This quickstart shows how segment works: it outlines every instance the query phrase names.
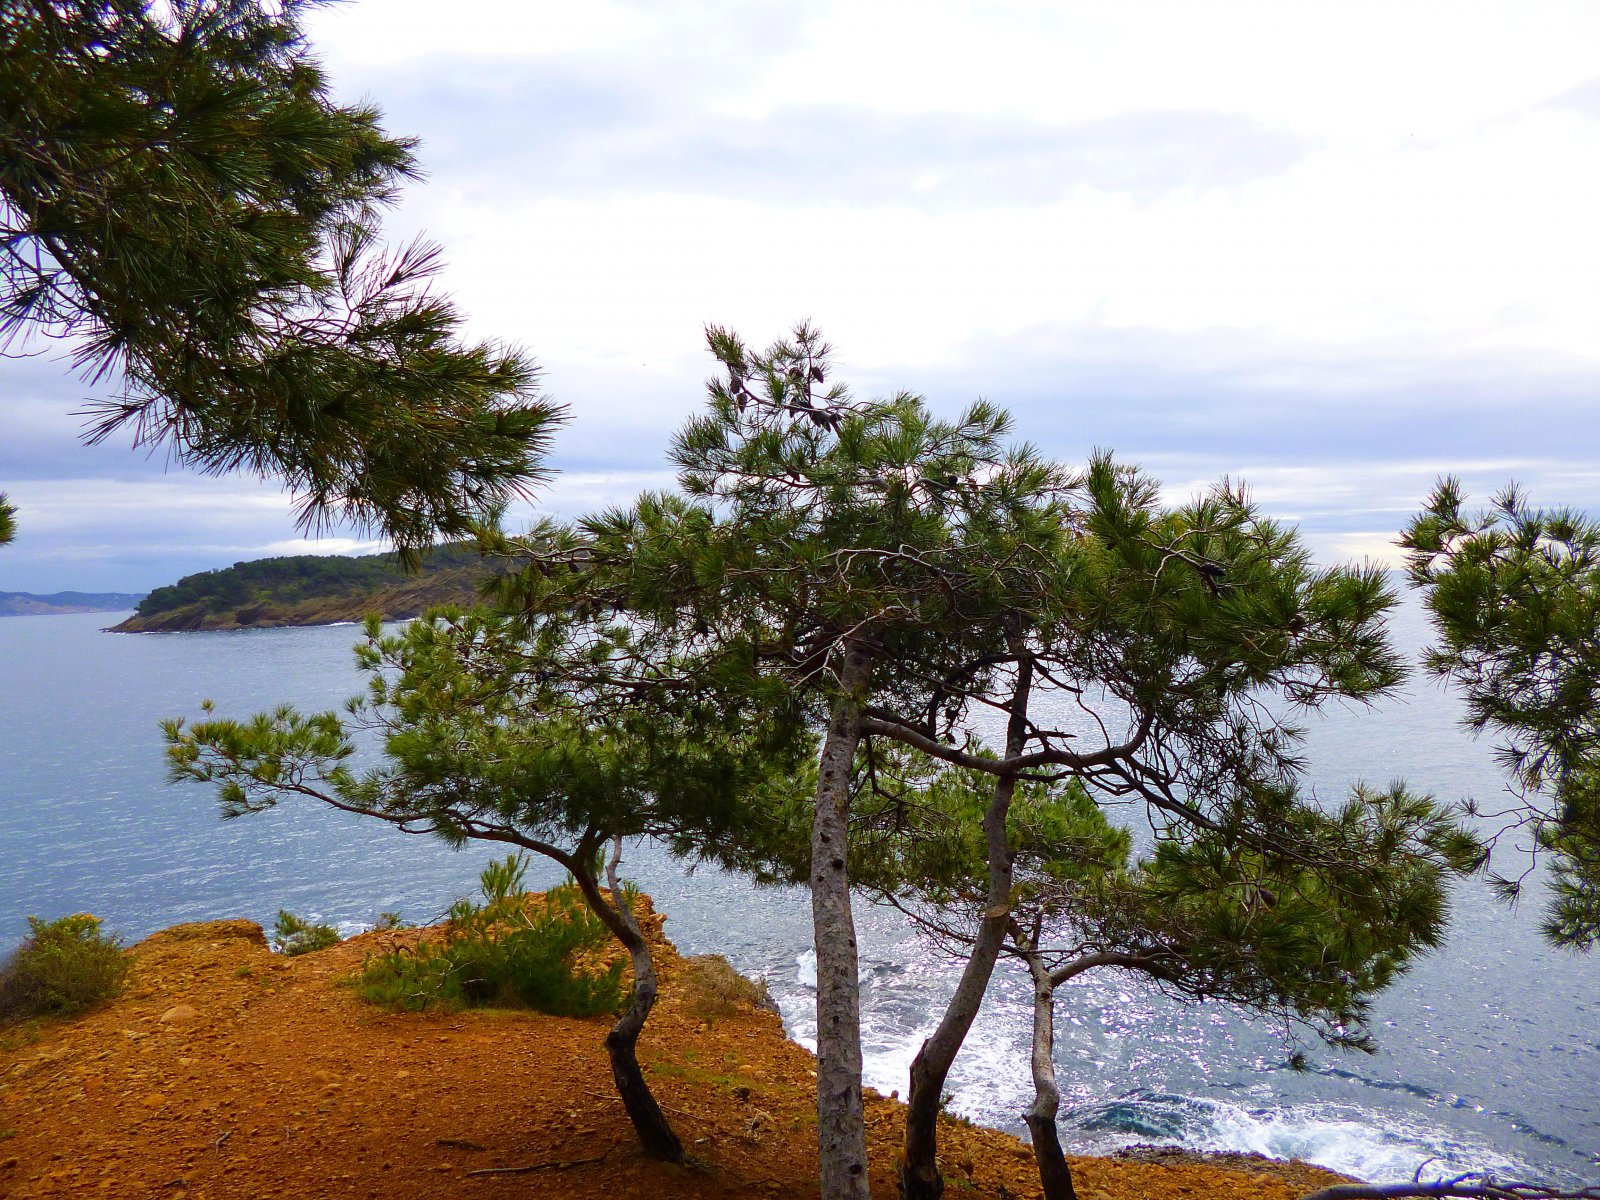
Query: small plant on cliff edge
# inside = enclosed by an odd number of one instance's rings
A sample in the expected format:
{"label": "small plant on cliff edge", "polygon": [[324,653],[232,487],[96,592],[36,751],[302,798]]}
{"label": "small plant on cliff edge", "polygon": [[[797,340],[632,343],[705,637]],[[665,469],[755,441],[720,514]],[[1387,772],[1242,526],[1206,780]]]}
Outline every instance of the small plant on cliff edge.
{"label": "small plant on cliff edge", "polygon": [[289,956],[296,956],[331,947],[341,940],[336,928],[330,925],[308,921],[285,910],[279,910],[270,940],[272,948],[277,952]]}
{"label": "small plant on cliff edge", "polygon": [[0,1025],[8,1025],[36,1017],[71,1016],[120,993],[129,965],[117,938],[100,933],[100,919],[89,914],[74,914],[50,922],[29,916],[30,935],[0,966]]}
{"label": "small plant on cliff edge", "polygon": [[362,996],[372,1002],[405,1010],[474,1007],[529,1008],[565,1017],[617,1012],[622,1006],[622,962],[619,958],[604,970],[591,974],[573,966],[573,955],[605,944],[611,935],[601,920],[585,907],[571,884],[549,890],[540,905],[522,891],[526,861],[514,855],[485,867],[480,879],[485,902],[481,905],[463,900],[452,907],[445,941],[399,949],[367,959],[359,982]]}
{"label": "small plant on cliff edge", "polygon": [[764,979],[753,980],[740,974],[724,956],[715,953],[684,958],[681,969],[682,987],[689,1009],[698,1016],[706,1018],[729,1016],[743,1009],[756,1008],[777,1011]]}

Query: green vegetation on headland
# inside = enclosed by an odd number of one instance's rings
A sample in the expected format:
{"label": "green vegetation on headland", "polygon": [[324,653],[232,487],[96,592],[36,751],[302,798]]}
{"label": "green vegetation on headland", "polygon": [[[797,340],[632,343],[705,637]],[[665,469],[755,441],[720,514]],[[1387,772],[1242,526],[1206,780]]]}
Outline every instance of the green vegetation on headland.
{"label": "green vegetation on headland", "polygon": [[120,611],[136,607],[142,599],[142,594],[112,593],[87,593],[70,591],[43,595],[20,592],[0,592],[0,616],[49,615],[58,614]]}
{"label": "green vegetation on headland", "polygon": [[233,567],[186,576],[174,584],[154,590],[141,601],[134,615],[113,628],[117,632],[157,632],[323,624],[359,620],[374,612],[386,619],[408,619],[433,606],[475,603],[478,586],[494,569],[469,546],[459,544],[437,548],[426,555],[418,572],[406,572],[390,554],[357,557],[301,555],[236,563]]}

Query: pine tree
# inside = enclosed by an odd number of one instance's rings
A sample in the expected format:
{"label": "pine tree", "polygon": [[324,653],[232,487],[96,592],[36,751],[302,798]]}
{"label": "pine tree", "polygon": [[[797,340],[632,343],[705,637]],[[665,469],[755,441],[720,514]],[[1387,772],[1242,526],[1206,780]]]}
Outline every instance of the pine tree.
{"label": "pine tree", "polygon": [[[686,855],[708,859],[753,840],[741,823],[774,807],[769,791],[783,792],[810,742],[780,703],[751,704],[739,695],[643,688],[640,677],[676,676],[689,666],[653,655],[626,624],[551,616],[526,636],[519,622],[483,612],[421,619],[388,636],[373,619],[357,659],[371,675],[368,692],[339,713],[302,714],[287,706],[244,720],[165,721],[171,778],[217,785],[224,817],[258,812],[287,799],[312,799],[458,845],[473,839],[509,845],[553,859],[571,874],[587,904],[630,956],[634,976],[630,1003],[605,1039],[616,1089],[647,1153],[680,1162],[684,1149],[639,1069],[636,1046],[659,991],[652,952],[619,888],[612,856],[608,891],[600,886],[601,851],[627,837],[656,836]],[[381,738],[383,762],[362,772],[349,765],[362,732]]]}
{"label": "pine tree", "polygon": [[[914,1065],[901,1184],[907,1196],[939,1196],[936,1117],[941,1084],[974,1016],[1008,925],[1012,884],[1004,831],[1015,786],[1029,777],[1075,778],[1099,800],[1145,802],[1156,822],[1268,857],[1322,856],[1363,866],[1362,830],[1334,825],[1317,836],[1288,818],[1299,764],[1296,715],[1338,697],[1364,702],[1394,687],[1403,671],[1383,629],[1393,598],[1376,569],[1313,570],[1295,534],[1259,516],[1239,489],[1224,485],[1180,508],[1163,507],[1156,482],[1101,455],[1076,479],[1006,439],[1010,423],[994,406],[979,404],[954,421],[937,421],[913,395],[860,403],[830,377],[827,347],[813,329],[757,353],[717,328],[707,339],[721,367],[705,414],[689,423],[673,444],[682,495],[655,496],[580,524],[586,565],[607,601],[787,687],[823,731],[806,878],[812,892],[819,984],[819,1156],[825,1197],[866,1195],[855,946],[847,869],[851,803],[874,744],[887,740],[994,779],[983,825],[991,848],[987,923],[949,1008]],[[969,744],[975,710],[1004,714],[1010,728],[1000,754],[979,753]]]}
{"label": "pine tree", "polygon": [[[1401,537],[1411,585],[1423,590],[1438,640],[1425,659],[1428,671],[1463,688],[1466,704],[1465,725],[1477,734],[1489,729],[1503,738],[1496,755],[1517,789],[1518,804],[1500,815],[1533,832],[1537,853],[1549,855],[1552,902],[1542,930],[1551,943],[1582,949],[1600,943],[1600,523],[1574,510],[1535,510],[1514,485],[1496,497],[1489,511],[1469,515],[1459,480],[1443,479]],[[1519,893],[1520,880],[1499,877],[1500,890],[1511,899]]]}
{"label": "pine tree", "polygon": [[814,329],[804,326],[763,352],[751,352],[734,334],[712,328],[707,340],[724,373],[711,386],[708,410],[677,435],[672,452],[683,496],[645,496],[634,507],[582,522],[585,560],[604,601],[705,648],[724,668],[784,689],[823,733],[810,816],[809,870],[818,971],[818,1138],[822,1193],[830,1198],[867,1195],[856,950],[847,865],[850,798],[859,746],[875,713],[919,718],[953,673],[975,688],[1005,650],[1007,613],[1047,575],[1067,531],[1052,505],[1064,479],[1028,447],[1007,445],[1008,418],[990,404],[976,404],[954,421],[936,420],[915,395],[859,403],[829,377],[828,348]]}
{"label": "pine tree", "polygon": [[386,136],[373,107],[336,105],[301,28],[310,0],[263,5],[253,0],[2,0],[0,24],[0,336],[64,338],[77,367],[94,383],[116,381],[118,394],[92,405],[91,443],[127,429],[136,445],[164,445],[178,462],[212,473],[240,470],[281,479],[298,495],[300,521],[311,528],[343,517],[384,532],[409,554],[439,533],[456,534],[532,484],[557,409],[537,395],[535,367],[522,351],[462,341],[456,308],[430,286],[439,264],[437,248],[419,242],[387,255],[378,242],[378,214],[417,171],[411,140]]}
{"label": "pine tree", "polygon": [[[1058,783],[1026,782],[1017,787],[1008,815],[1007,848],[1014,883],[1005,908],[1005,952],[1028,968],[1034,1000],[1032,1068],[1036,1096],[1025,1114],[1046,1197],[1067,1200],[1075,1194],[1055,1123],[1060,1103],[1053,1058],[1055,1005],[1062,984],[1090,970],[1122,970],[1188,1002],[1218,1002],[1274,1018],[1284,1029],[1303,1028],[1334,1046],[1371,1051],[1375,1047],[1366,1022],[1370,999],[1443,935],[1448,878],[1474,867],[1483,850],[1437,804],[1396,787],[1380,794],[1358,787],[1343,808],[1330,814],[1288,795],[1277,796],[1292,851],[1256,850],[1226,835],[1164,823],[1147,855],[1131,863],[1129,831],[1114,827],[1078,779]],[[969,961],[990,911],[984,819],[990,788],[983,772],[944,766],[920,753],[875,747],[853,815],[852,861],[858,883],[890,899],[949,953]]]}

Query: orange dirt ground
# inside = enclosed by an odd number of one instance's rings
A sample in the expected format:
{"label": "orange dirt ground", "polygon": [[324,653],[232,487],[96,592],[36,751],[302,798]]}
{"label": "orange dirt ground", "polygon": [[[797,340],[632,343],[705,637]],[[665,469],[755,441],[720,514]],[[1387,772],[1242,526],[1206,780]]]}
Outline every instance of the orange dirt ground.
{"label": "orange dirt ground", "polygon": [[[0,1197],[157,1197],[193,1200],[348,1197],[398,1200],[531,1198],[815,1196],[814,1059],[784,1037],[776,1015],[745,1008],[712,1019],[696,1013],[675,985],[683,960],[659,941],[664,997],[645,1032],[640,1054],[659,1098],[693,1157],[685,1167],[644,1159],[613,1091],[601,1041],[609,1022],[504,1012],[393,1014],[367,1004],[342,984],[367,954],[411,933],[368,933],[325,951],[290,959],[271,954],[253,922],[226,921],[174,927],[135,946],[129,986],[122,998],[77,1020],[40,1026],[37,1040],[11,1029],[0,1053]],[[1337,1178],[1314,1168],[1242,1158],[1220,1165],[1076,1158],[1071,1163],[1082,1200],[1289,1200]],[[1040,1194],[1029,1149],[1009,1135],[950,1121],[940,1134],[951,1200],[1020,1200]],[[874,1194],[892,1198],[904,1109],[895,1101],[867,1093]],[[536,1165],[533,1173],[480,1175],[475,1170]]]}

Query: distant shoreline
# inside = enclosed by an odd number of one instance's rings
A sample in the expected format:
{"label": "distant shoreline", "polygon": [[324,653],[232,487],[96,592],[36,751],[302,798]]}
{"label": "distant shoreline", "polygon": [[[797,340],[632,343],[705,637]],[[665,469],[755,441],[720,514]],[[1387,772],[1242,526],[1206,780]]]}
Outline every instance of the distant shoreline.
{"label": "distant shoreline", "polygon": [[0,617],[16,616],[63,615],[102,612],[117,612],[135,609],[146,598],[144,593],[90,593],[67,591],[45,594],[0,591]]}

